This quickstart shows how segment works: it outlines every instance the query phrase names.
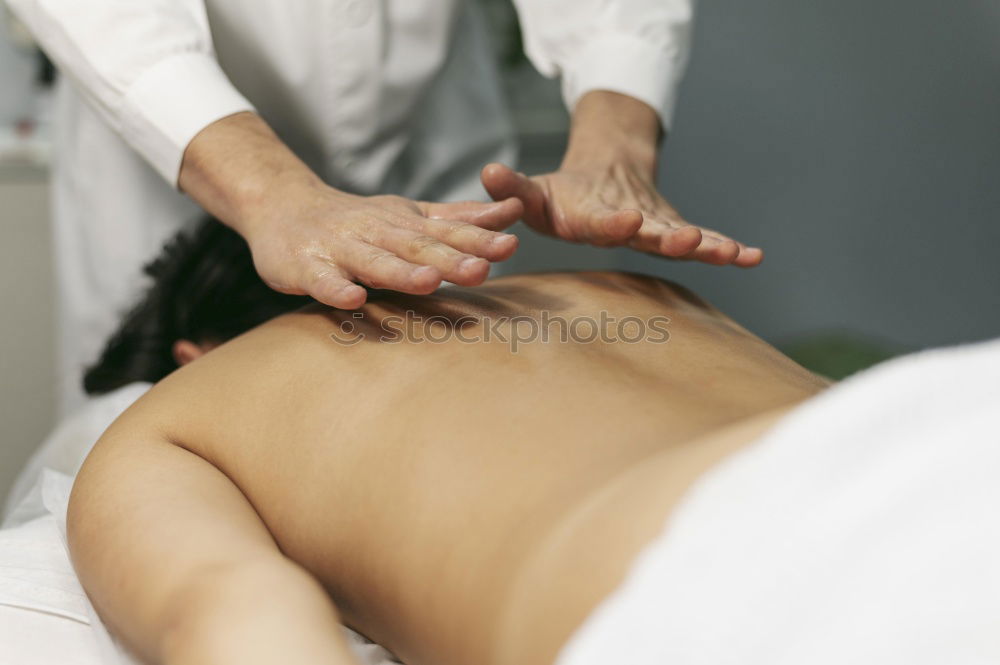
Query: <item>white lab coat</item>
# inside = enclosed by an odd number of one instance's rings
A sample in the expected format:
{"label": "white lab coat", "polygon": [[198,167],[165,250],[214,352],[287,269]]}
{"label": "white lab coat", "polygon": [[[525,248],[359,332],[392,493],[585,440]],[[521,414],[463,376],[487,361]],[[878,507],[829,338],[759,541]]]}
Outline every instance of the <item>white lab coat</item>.
{"label": "white lab coat", "polygon": [[[65,75],[57,100],[53,206],[60,340],[61,411],[65,412],[81,403],[80,371],[94,359],[123,311],[141,289],[140,269],[171,235],[199,217],[199,208],[175,189],[184,149],[199,131],[216,120],[239,111],[256,110],[307,164],[333,186],[364,194],[388,193],[433,200],[481,197],[477,171],[485,162],[513,158],[512,135],[484,25],[474,2],[460,0],[6,0]],[[517,0],[528,56],[545,75],[562,75],[563,95],[569,107],[588,90],[605,89],[625,93],[651,104],[668,126],[687,56],[693,0]]]}

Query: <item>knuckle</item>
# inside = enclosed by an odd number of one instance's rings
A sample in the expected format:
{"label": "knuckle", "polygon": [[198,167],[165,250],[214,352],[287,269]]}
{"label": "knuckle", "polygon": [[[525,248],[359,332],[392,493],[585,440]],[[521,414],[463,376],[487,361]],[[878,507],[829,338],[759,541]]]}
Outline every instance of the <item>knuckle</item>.
{"label": "knuckle", "polygon": [[445,241],[451,241],[461,237],[462,233],[461,229],[461,225],[445,220],[437,220],[436,223],[426,225],[426,231]]}
{"label": "knuckle", "polygon": [[338,279],[342,277],[342,272],[336,264],[324,261],[320,262],[317,261],[308,267],[304,277],[305,282],[312,286],[332,280]]}
{"label": "knuckle", "polygon": [[391,267],[395,263],[396,257],[393,253],[385,250],[377,250],[368,254],[365,259],[366,266],[370,269],[375,269]]}
{"label": "knuckle", "polygon": [[334,232],[340,241],[359,241],[366,242],[371,240],[378,230],[372,220],[366,216],[358,215],[352,215],[351,217],[338,222],[335,228]]}
{"label": "knuckle", "polygon": [[481,242],[490,240],[494,234],[493,233],[470,224],[455,222],[447,227],[444,232],[447,238],[459,241],[463,240],[474,242]]}
{"label": "knuckle", "polygon": [[381,206],[393,208],[404,207],[409,207],[410,201],[404,197],[396,195],[386,194],[388,195],[380,195],[372,197],[371,201]]}
{"label": "knuckle", "polygon": [[438,240],[432,237],[424,235],[420,235],[410,239],[408,243],[408,248],[411,253],[418,255],[426,253],[430,251],[440,251],[442,248],[442,243]]}

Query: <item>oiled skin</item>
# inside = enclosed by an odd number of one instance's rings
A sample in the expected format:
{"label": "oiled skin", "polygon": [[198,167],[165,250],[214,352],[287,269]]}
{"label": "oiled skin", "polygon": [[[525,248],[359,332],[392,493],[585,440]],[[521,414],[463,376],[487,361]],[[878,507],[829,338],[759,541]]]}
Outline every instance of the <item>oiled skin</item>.
{"label": "oiled skin", "polygon": [[[826,384],[685,290],[650,278],[611,273],[521,275],[495,280],[475,289],[448,288],[431,297],[393,296],[365,305],[363,318],[319,307],[282,317],[216,349],[162,382],[144,399],[151,428],[215,465],[246,495],[284,553],[322,581],[346,623],[389,648],[410,665],[545,665],[596,603],[613,589],[642,545],[655,536],[682,491],[717,460],[752,441],[790,407],[821,390]],[[390,343],[376,340],[407,309],[456,320],[466,316],[465,339],[482,334],[482,317],[559,316],[669,317],[667,343],[524,343],[512,354],[509,342]],[[368,337],[352,346],[332,340],[331,332],[345,340],[346,320]]]}

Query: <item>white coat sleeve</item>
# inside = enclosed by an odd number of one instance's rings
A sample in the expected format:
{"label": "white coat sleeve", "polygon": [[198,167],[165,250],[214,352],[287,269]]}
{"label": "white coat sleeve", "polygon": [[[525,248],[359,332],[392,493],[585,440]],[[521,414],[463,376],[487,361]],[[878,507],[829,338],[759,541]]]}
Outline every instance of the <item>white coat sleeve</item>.
{"label": "white coat sleeve", "polygon": [[176,185],[184,150],[198,132],[216,120],[254,107],[233,87],[216,60],[203,0],[7,0],[9,5],[65,76],[69,77],[105,120],[171,184]]}
{"label": "white coat sleeve", "polygon": [[519,14],[527,56],[541,73],[550,77],[561,76],[563,97],[570,110],[584,93],[594,90],[607,90],[632,96],[648,104],[657,111],[665,129],[669,128],[676,102],[677,89],[688,61],[693,23],[694,0],[514,0]]}

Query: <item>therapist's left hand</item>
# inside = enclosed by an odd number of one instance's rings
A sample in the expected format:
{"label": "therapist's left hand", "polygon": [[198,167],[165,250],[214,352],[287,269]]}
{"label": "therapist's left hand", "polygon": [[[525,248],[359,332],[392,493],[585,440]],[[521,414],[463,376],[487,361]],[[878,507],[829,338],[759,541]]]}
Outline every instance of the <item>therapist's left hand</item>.
{"label": "therapist's left hand", "polygon": [[581,99],[574,113],[569,149],[559,169],[551,173],[530,177],[497,163],[486,166],[481,173],[484,187],[495,200],[518,197],[525,205],[524,222],[537,231],[564,240],[602,246],[626,246],[648,253],[675,259],[693,260],[716,265],[757,266],[763,258],[763,252],[710,229],[689,224],[657,190],[655,180],[659,122],[651,108],[631,98],[608,92],[593,92]]}

